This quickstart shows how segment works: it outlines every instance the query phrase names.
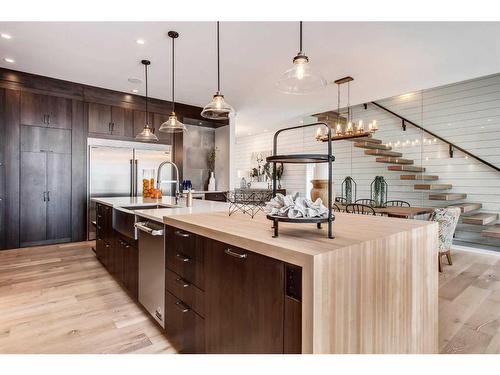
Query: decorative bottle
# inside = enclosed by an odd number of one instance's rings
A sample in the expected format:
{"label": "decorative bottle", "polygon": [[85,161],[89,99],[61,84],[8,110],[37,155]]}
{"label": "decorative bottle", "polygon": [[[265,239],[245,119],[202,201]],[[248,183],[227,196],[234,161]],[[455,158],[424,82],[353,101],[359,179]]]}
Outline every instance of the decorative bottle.
{"label": "decorative bottle", "polygon": [[216,189],[216,183],[213,170],[212,172],[211,170],[208,186],[208,191],[215,191]]}

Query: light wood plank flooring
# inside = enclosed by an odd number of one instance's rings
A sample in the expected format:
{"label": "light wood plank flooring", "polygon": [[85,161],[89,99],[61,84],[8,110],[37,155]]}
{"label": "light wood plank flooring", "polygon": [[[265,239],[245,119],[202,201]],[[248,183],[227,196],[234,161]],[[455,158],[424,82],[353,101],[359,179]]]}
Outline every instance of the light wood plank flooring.
{"label": "light wood plank flooring", "polygon": [[81,243],[46,247],[0,251],[0,353],[171,353],[175,352],[159,328],[133,301],[97,260],[88,243]]}
{"label": "light wood plank flooring", "polygon": [[[130,298],[126,293],[99,263],[87,242],[46,247],[0,251],[0,353],[176,353],[158,327]],[[500,257],[466,252],[453,252],[454,266],[444,266],[444,272],[440,274],[439,319],[440,352],[445,353],[500,353]]]}

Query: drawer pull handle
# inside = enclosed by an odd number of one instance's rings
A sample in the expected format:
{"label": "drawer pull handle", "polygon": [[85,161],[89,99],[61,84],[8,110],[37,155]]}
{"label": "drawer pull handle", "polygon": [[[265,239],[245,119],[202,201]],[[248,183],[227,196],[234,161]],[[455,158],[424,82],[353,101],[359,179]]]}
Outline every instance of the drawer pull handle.
{"label": "drawer pull handle", "polygon": [[173,233],[177,236],[185,238],[189,238],[190,236],[190,234],[189,233],[185,233],[178,230],[177,230]]}
{"label": "drawer pull handle", "polygon": [[190,286],[190,284],[181,278],[177,278],[175,281],[184,288],[186,288]]}
{"label": "drawer pull handle", "polygon": [[243,259],[247,258],[247,254],[245,253],[242,254],[232,251],[232,249],[228,248],[225,249],[225,254],[241,259]]}
{"label": "drawer pull handle", "polygon": [[188,257],[179,253],[176,254],[176,259],[178,259],[180,261],[184,262],[188,262],[192,259]]}
{"label": "drawer pull handle", "polygon": [[190,311],[190,308],[180,301],[179,301],[175,303],[175,305],[182,313],[186,313]]}

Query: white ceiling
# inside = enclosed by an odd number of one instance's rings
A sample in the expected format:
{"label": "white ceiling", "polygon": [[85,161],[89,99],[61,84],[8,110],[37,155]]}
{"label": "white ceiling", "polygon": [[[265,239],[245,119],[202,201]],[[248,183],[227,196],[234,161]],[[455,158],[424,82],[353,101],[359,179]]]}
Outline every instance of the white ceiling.
{"label": "white ceiling", "polygon": [[[152,61],[150,72],[150,96],[170,100],[171,80],[170,41],[166,34],[168,30],[177,30],[181,36],[176,42],[176,101],[203,106],[209,101],[216,88],[215,22],[104,22],[98,23],[0,22],[0,32],[12,34],[11,40],[0,39],[0,66],[126,92],[138,87],[143,95],[144,89],[128,82],[129,77],[143,78],[143,68],[139,61],[145,57]],[[416,90],[499,72],[500,68],[500,23],[457,23],[443,22],[439,23],[304,22],[304,50],[314,65],[330,82],[350,74],[355,79],[351,87],[351,103],[355,104]],[[333,84],[320,93],[306,96],[293,96],[277,92],[274,85],[279,76],[291,66],[291,60],[298,50],[298,24],[294,22],[223,22],[221,26],[221,46],[222,90],[227,100],[237,111],[237,134],[245,135],[280,126],[303,115],[334,109],[336,105],[336,88]],[[15,58],[15,64],[4,62],[4,57]],[[141,46],[134,42],[141,37],[147,42]]]}

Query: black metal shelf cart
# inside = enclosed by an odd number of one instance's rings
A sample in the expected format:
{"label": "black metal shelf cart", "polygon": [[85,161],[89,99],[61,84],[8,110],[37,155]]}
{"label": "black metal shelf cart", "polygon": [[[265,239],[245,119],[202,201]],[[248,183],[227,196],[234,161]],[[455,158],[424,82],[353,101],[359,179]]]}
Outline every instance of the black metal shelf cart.
{"label": "black metal shelf cart", "polygon": [[[333,204],[332,197],[332,164],[335,159],[332,153],[331,129],[325,122],[318,122],[314,123],[280,129],[274,134],[273,145],[273,155],[266,158],[267,162],[273,163],[273,180],[272,182],[273,192],[272,196],[275,197],[277,188],[276,167],[276,163],[308,164],[313,163],[328,163],[328,216],[315,218],[292,218],[273,215],[266,215],[267,219],[272,220],[274,232],[273,237],[278,237],[279,233],[279,222],[296,223],[316,223],[318,229],[321,229],[321,223],[328,223],[328,238],[334,238],[332,227],[334,216],[332,208]],[[280,155],[277,152],[278,137],[282,132],[314,126],[326,126],[328,134],[328,154],[302,154]]]}

